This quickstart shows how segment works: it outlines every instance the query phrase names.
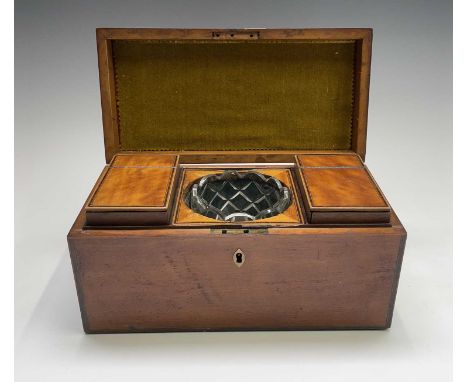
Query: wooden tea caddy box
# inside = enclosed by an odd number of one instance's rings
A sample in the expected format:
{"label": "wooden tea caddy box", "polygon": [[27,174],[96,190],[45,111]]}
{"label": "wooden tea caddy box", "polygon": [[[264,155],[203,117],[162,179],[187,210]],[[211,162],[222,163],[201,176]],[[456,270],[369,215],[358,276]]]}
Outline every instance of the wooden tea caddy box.
{"label": "wooden tea caddy box", "polygon": [[[372,34],[371,29],[247,29],[243,30],[175,29],[97,29],[97,39],[106,158],[107,164],[71,229],[68,241],[84,328],[87,333],[167,331],[359,329],[384,329],[390,327],[407,233],[364,164],[366,145],[367,114]],[[202,177],[226,170],[253,171],[276,178],[291,190],[291,206],[278,215],[254,221],[227,222],[200,215],[190,209],[184,199],[189,186]]]}

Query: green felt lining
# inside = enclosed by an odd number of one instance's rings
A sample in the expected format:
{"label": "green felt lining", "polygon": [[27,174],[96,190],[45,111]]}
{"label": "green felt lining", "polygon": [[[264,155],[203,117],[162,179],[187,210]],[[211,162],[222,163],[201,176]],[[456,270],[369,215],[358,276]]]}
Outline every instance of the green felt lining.
{"label": "green felt lining", "polygon": [[354,41],[213,41],[209,40],[157,41],[115,40],[112,45],[115,71],[121,150],[242,150],[269,149],[280,150],[351,149],[355,45]]}

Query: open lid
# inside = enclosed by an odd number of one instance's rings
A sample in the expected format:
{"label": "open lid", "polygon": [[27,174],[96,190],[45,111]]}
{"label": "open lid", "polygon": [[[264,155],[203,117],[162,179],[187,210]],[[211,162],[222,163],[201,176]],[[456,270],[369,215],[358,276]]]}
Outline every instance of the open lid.
{"label": "open lid", "polygon": [[365,154],[372,29],[243,29],[239,30],[185,29],[97,29],[99,67],[104,134],[107,163],[116,152],[151,150],[165,151],[278,150],[354,150],[364,159]]}

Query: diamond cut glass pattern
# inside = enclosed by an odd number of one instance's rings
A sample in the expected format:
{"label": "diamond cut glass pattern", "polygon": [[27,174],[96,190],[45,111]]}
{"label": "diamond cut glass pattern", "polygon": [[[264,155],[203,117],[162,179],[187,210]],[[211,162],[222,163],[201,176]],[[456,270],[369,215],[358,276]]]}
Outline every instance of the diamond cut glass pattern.
{"label": "diamond cut glass pattern", "polygon": [[194,211],[200,214],[217,220],[233,222],[238,221],[252,221],[274,216],[279,214],[286,210],[291,203],[291,191],[276,178],[252,171],[248,172],[241,172],[229,170],[222,173],[209,175],[198,180],[190,187],[185,196],[185,203]]}

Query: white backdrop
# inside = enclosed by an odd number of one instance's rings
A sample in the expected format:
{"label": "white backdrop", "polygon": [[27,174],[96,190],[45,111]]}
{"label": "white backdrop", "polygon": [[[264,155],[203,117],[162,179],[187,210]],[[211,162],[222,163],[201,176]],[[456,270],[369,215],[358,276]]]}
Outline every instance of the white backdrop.
{"label": "white backdrop", "polygon": [[[250,380],[387,381],[402,380],[447,381],[451,376],[452,313],[451,267],[452,149],[451,144],[452,66],[451,1],[229,1],[58,1],[16,0],[15,99],[15,189],[16,250],[15,265],[16,376],[20,382],[46,378],[50,381],[126,381],[137,378],[168,380]],[[339,332],[186,333],[85,336],[82,331],[78,305],[66,243],[66,234],[104,164],[104,157],[95,40],[95,27],[374,27],[374,39],[369,116],[367,164],[408,230],[408,238],[392,328],[388,331]]]}

